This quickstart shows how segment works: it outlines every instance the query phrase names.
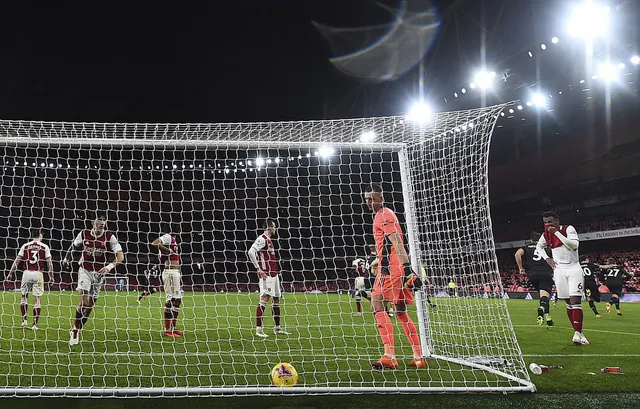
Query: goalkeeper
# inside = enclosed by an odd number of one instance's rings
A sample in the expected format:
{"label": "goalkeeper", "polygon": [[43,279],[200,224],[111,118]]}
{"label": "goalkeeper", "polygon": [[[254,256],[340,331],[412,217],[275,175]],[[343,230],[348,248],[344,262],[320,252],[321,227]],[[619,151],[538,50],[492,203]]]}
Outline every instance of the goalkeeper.
{"label": "goalkeeper", "polygon": [[384,206],[384,198],[382,188],[376,184],[371,184],[365,188],[364,199],[368,208],[374,213],[373,234],[376,245],[380,267],[380,271],[375,280],[371,296],[372,309],[384,348],[384,355],[377,361],[372,363],[373,369],[396,369],[398,365],[395,355],[393,325],[384,308],[384,301],[388,301],[394,305],[397,318],[401,323],[404,332],[408,339],[413,351],[413,359],[409,362],[409,366],[417,368],[425,368],[426,364],[422,352],[419,335],[415,325],[408,313],[406,306],[414,303],[411,290],[422,288],[422,282],[418,274],[412,271],[404,244],[403,234],[397,217],[394,212]]}

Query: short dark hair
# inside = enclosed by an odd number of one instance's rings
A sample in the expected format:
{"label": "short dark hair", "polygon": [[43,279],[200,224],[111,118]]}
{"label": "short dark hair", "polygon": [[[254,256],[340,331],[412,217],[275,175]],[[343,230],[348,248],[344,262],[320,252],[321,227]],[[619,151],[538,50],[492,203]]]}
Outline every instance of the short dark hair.
{"label": "short dark hair", "polygon": [[267,229],[273,224],[273,225],[277,227],[277,224],[275,220],[271,218],[267,218],[264,223],[264,228]]}
{"label": "short dark hair", "polygon": [[375,183],[371,183],[365,187],[365,193],[372,192],[381,193],[383,192],[382,188],[379,184]]}
{"label": "short dark hair", "polygon": [[30,230],[30,238],[34,238],[42,236],[42,230],[39,228],[33,228],[31,229]]}
{"label": "short dark hair", "polygon": [[108,220],[106,213],[107,212],[101,211],[97,211],[93,213],[93,216],[92,221],[97,220]]}
{"label": "short dark hair", "polygon": [[377,248],[375,244],[369,244],[368,247],[369,247],[369,251],[372,252],[377,252]]}
{"label": "short dark hair", "polygon": [[608,258],[607,261],[608,264],[616,264],[616,260],[613,258]]}
{"label": "short dark hair", "polygon": [[542,234],[535,231],[531,233],[530,237],[531,241],[536,242],[540,240],[541,235]]}
{"label": "short dark hair", "polygon": [[583,255],[584,256],[580,256],[579,260],[581,264],[582,263],[588,262],[589,258],[588,256]]}
{"label": "short dark hair", "polygon": [[551,211],[547,211],[542,214],[542,216],[543,218],[548,217],[552,217],[557,220],[559,220],[559,218],[557,214],[555,212]]}

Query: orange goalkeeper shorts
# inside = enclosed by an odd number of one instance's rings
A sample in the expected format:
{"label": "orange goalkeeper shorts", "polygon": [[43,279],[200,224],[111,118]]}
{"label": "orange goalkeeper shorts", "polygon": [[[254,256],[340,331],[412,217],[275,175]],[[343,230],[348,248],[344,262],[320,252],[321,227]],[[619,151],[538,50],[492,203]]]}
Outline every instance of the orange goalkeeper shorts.
{"label": "orange goalkeeper shorts", "polygon": [[375,280],[372,291],[372,296],[382,295],[384,300],[391,302],[393,305],[402,303],[406,305],[410,305],[413,304],[413,295],[411,291],[403,286],[403,276],[397,276],[378,274]]}

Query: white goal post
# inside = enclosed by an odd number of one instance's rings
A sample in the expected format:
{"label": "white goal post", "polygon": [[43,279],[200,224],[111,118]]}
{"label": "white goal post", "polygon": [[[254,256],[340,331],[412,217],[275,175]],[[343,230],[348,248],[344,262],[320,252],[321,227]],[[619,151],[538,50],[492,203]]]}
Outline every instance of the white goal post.
{"label": "white goal post", "polygon": [[[480,392],[534,391],[503,297],[485,297],[484,286],[501,286],[491,226],[487,174],[491,134],[504,104],[474,110],[438,113],[423,123],[395,117],[289,122],[217,124],[130,124],[0,121],[2,192],[0,243],[6,272],[32,228],[41,228],[54,258],[56,281],[46,285],[38,331],[21,328],[20,299],[12,284],[0,291],[0,396],[208,396],[219,395]],[[353,260],[367,257],[372,238],[372,215],[363,202],[363,189],[372,182],[383,186],[386,205],[398,214],[414,271],[424,271],[430,283],[417,293],[409,311],[418,327],[427,369],[409,368],[412,351],[400,326],[394,324],[398,370],[373,371],[371,367],[384,351],[368,301],[362,300],[363,314],[356,314],[356,301],[349,293],[354,281]],[[97,209],[107,213],[107,227],[121,243],[126,260],[108,277],[77,345],[67,345],[77,303],[77,262],[70,271],[63,271],[60,261],[79,230],[91,228],[91,216]],[[283,290],[280,318],[289,335],[274,334],[272,299],[266,305],[263,320],[267,338],[255,336],[258,278],[246,254],[270,217],[279,226],[274,242]],[[178,324],[185,335],[169,339],[159,330],[166,298],[158,275],[142,279],[151,266],[159,264],[156,247],[150,244],[168,230],[179,240],[182,299]],[[288,389],[271,386],[270,371],[278,362],[290,362],[299,372],[299,384]],[[444,296],[450,281],[456,282],[457,297]],[[139,291],[151,287],[158,292],[142,298]],[[127,291],[119,293],[121,278]]]}

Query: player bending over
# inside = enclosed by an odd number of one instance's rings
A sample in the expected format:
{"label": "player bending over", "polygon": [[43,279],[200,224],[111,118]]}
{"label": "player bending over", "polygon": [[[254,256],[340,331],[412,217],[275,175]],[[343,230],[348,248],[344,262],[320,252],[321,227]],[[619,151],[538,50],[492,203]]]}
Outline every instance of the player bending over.
{"label": "player bending over", "polygon": [[[554,272],[554,279],[559,299],[565,299],[567,314],[574,330],[572,341],[574,345],[589,345],[588,341],[582,332],[583,322],[582,298],[584,291],[584,284],[583,273],[580,267],[578,254],[579,240],[578,235],[574,227],[570,225],[560,225],[558,216],[553,212],[545,212],[542,216],[544,227],[544,232],[537,244],[537,253],[545,259]],[[544,248],[551,247],[552,258],[547,255]]]}
{"label": "player bending over", "polygon": [[410,289],[422,287],[421,279],[412,269],[404,245],[403,233],[397,217],[394,212],[384,206],[384,198],[382,188],[376,184],[371,184],[365,188],[364,200],[374,215],[373,228],[373,235],[375,239],[380,269],[373,286],[371,305],[381,340],[384,346],[384,355],[377,361],[372,363],[373,369],[396,369],[398,364],[395,354],[393,324],[384,309],[384,300],[393,303],[397,318],[401,323],[404,332],[412,348],[413,358],[408,365],[417,368],[425,368],[426,364],[422,354],[420,339],[416,326],[407,312],[406,306],[413,303],[413,296]]}
{"label": "player bending over", "polygon": [[256,309],[256,336],[263,338],[269,337],[263,330],[263,317],[266,305],[271,297],[272,299],[272,313],[275,325],[274,330],[275,334],[289,335],[290,333],[281,328],[280,323],[281,312],[280,308],[281,286],[274,245],[271,238],[276,236],[277,229],[276,222],[272,219],[266,219],[265,224],[265,230],[255,241],[248,252],[248,256],[256,270],[259,282],[260,296],[259,304]]}
{"label": "player bending over", "polygon": [[[98,215],[92,223],[92,229],[85,229],[78,234],[69,248],[65,257],[62,261],[63,266],[70,267],[73,257],[73,252],[80,248],[82,252],[79,262],[77,290],[80,296],[80,300],[76,309],[74,323],[70,333],[69,346],[79,344],[79,334],[87,322],[91,312],[98,298],[103,285],[105,275],[115,271],[116,266],[124,261],[122,248],[114,234],[106,230],[106,216]],[[115,258],[109,263],[107,253],[115,253]]]}
{"label": "player bending over", "polygon": [[151,243],[158,248],[160,260],[164,267],[162,274],[162,279],[166,297],[166,301],[164,307],[164,330],[163,335],[169,337],[181,337],[185,333],[177,328],[177,321],[182,300],[179,247],[175,235],[165,233]]}
{"label": "player bending over", "polygon": [[49,281],[53,283],[53,266],[50,249],[46,244],[42,243],[43,235],[40,229],[32,229],[31,234],[32,240],[22,245],[14,262],[5,280],[11,282],[13,274],[17,269],[20,263],[23,262],[23,274],[21,282],[21,295],[20,310],[22,318],[22,328],[27,327],[28,323],[28,296],[31,291],[34,297],[33,316],[32,330],[37,330],[41,311],[41,297],[44,293],[44,284],[43,271],[46,263]]}

